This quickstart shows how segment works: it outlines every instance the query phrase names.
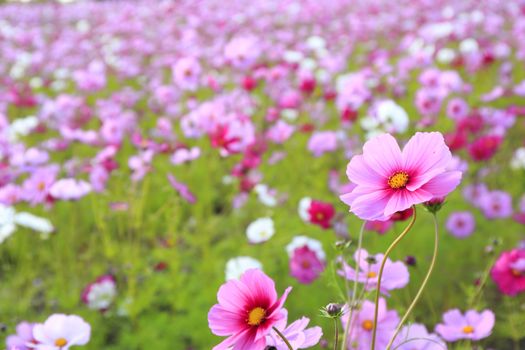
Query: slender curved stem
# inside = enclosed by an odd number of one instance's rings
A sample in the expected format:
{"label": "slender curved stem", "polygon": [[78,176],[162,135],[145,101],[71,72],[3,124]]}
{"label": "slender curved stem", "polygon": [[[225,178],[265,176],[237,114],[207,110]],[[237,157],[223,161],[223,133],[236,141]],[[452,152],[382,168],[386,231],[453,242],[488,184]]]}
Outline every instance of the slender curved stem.
{"label": "slender curved stem", "polygon": [[389,350],[393,343],[396,337],[400,331],[402,326],[406,320],[420,298],[422,293],[426,286],[434,268],[437,256],[438,250],[438,226],[437,219],[435,214],[433,214],[434,228],[434,249],[432,259],[429,268],[419,289],[416,295],[398,325],[395,331],[386,348],[386,350]]}
{"label": "slender curved stem", "polygon": [[287,339],[286,338],[276,327],[272,327],[272,328],[284,342],[287,346],[289,350],[294,350]]}
{"label": "slender curved stem", "polygon": [[[357,293],[358,282],[357,281],[357,276],[359,272],[362,243],[363,236],[366,223],[366,220],[362,225],[360,229],[358,238],[357,255],[356,267],[355,269],[356,277],[354,281],[352,297],[348,304],[349,310],[348,320],[345,327],[343,337],[343,341],[341,346],[341,350],[345,349],[347,343],[347,339],[350,327],[350,323],[352,322],[353,309],[353,305],[356,299]],[[348,280],[345,275],[346,286],[348,284]],[[347,289],[347,294],[349,292]]]}
{"label": "slender curved stem", "polygon": [[412,218],[407,226],[404,230],[392,243],[387,249],[382,260],[379,271],[378,276],[377,288],[376,292],[375,301],[374,320],[373,325],[371,346],[371,350],[375,350],[376,336],[377,331],[378,307],[381,290],[381,282],[384,268],[388,257],[392,251],[406,235],[410,230],[414,224],[416,217],[416,208],[417,207],[413,206],[413,214]]}
{"label": "slender curved stem", "polygon": [[334,350],[337,350],[338,344],[339,330],[338,332],[339,327],[338,326],[338,320],[336,319],[334,319],[335,334],[334,335]]}

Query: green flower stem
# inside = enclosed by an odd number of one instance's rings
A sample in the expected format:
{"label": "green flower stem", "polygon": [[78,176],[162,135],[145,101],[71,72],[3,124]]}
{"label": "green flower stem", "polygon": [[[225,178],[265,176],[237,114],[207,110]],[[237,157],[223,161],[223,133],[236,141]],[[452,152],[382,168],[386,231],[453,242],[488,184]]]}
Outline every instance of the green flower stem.
{"label": "green flower stem", "polygon": [[438,250],[438,226],[437,219],[435,214],[433,214],[434,228],[434,249],[432,259],[429,268],[419,289],[416,295],[398,325],[395,331],[386,348],[386,350],[389,350],[393,343],[393,342],[400,331],[404,323],[421,297],[422,293],[426,286],[434,268],[437,256]]}
{"label": "green flower stem", "polygon": [[287,346],[289,350],[294,350],[287,339],[286,338],[276,327],[272,327],[272,328],[279,336],[284,342]]}
{"label": "green flower stem", "polygon": [[[343,336],[343,341],[341,345],[341,350],[345,349],[347,343],[347,339],[350,327],[351,319],[352,321],[353,307],[356,299],[358,283],[357,278],[354,280],[353,291],[352,296],[348,304],[349,310],[349,315],[348,320],[346,324]],[[357,251],[358,253],[355,271],[357,276],[359,272],[359,264],[361,252],[362,244],[362,240],[366,221],[363,223],[359,232],[358,241]],[[347,286],[348,282],[345,276],[345,282]],[[347,292],[348,295],[348,289]]]}
{"label": "green flower stem", "polygon": [[375,299],[375,306],[373,328],[372,333],[371,350],[375,350],[376,336],[377,331],[378,307],[380,295],[381,282],[384,268],[388,257],[393,250],[406,235],[410,230],[413,226],[416,219],[416,208],[417,207],[413,206],[413,215],[411,221],[401,234],[396,238],[388,248],[385,253],[379,270],[377,288]]}

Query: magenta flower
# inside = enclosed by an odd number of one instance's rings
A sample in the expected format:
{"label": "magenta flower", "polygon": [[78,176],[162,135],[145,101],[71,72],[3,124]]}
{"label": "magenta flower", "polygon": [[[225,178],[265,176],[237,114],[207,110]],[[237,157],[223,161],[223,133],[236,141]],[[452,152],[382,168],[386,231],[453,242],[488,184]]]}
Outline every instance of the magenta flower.
{"label": "magenta flower", "polygon": [[475,219],[472,213],[465,211],[463,212],[455,212],[450,215],[447,220],[446,225],[447,230],[454,236],[458,238],[465,238],[471,235],[475,228]]}
{"label": "magenta flower", "polygon": [[462,173],[458,171],[449,171],[449,165],[452,160],[451,153],[444,141],[442,134],[437,132],[425,133],[418,132],[412,137],[401,151],[395,139],[389,134],[380,135],[366,142],[363,148],[363,154],[353,157],[347,167],[347,175],[351,182],[357,185],[352,191],[341,196],[341,200],[350,206],[350,211],[365,220],[378,220],[385,221],[396,212],[407,209],[413,205],[425,202],[438,197],[444,197],[456,188],[461,179]]}
{"label": "magenta flower", "polygon": [[32,348],[28,345],[36,345],[37,343],[33,338],[33,333],[32,333],[34,325],[30,323],[26,322],[22,322],[17,325],[16,330],[16,334],[10,335],[6,338],[6,345],[8,349],[15,348],[19,350],[29,350]]}
{"label": "magenta flower", "polygon": [[[354,260],[359,262],[359,272],[356,276],[356,271],[345,262],[341,261],[342,265],[342,269],[338,270],[338,274],[352,281],[356,281],[365,285],[366,290],[372,290],[377,288],[380,266],[384,257],[384,254],[369,255],[366,250],[362,249],[354,253]],[[403,262],[399,261],[393,262],[387,257],[381,283],[381,292],[385,294],[394,289],[399,289],[404,287],[408,284],[410,275],[406,266]]]}
{"label": "magenta flower", "polygon": [[443,323],[437,325],[435,330],[444,340],[453,342],[462,339],[479,340],[488,337],[491,333],[495,323],[495,316],[493,312],[489,310],[484,310],[483,312],[479,313],[474,310],[467,311],[464,315],[457,309],[447,311],[443,315]]}
{"label": "magenta flower", "polygon": [[525,291],[525,249],[515,249],[513,250],[502,253],[491,270],[491,276],[501,292],[507,295],[514,296]]}
{"label": "magenta flower", "polygon": [[[306,329],[310,320],[305,317],[295,321],[286,327],[288,314],[286,309],[282,309],[282,313],[284,316],[274,327],[278,329],[287,339],[294,349],[306,349],[315,346],[319,341],[323,334],[321,327],[313,327]],[[275,332],[271,332],[266,338],[268,347],[273,347],[278,350],[288,350],[287,346],[282,339]]]}
{"label": "magenta flower", "polygon": [[84,345],[88,343],[90,339],[91,331],[91,326],[78,316],[74,315],[54,314],[47,319],[43,324],[36,324],[33,329],[33,334],[34,338],[38,343],[35,349],[40,350],[68,350],[71,346]]}
{"label": "magenta flower", "polygon": [[321,259],[314,250],[310,249],[307,245],[301,247],[294,250],[290,259],[289,266],[290,264],[290,272],[291,276],[297,279],[300,283],[307,284],[311,283],[318,278],[320,274],[324,271],[325,265],[324,260]]}
{"label": "magenta flower", "polygon": [[[361,308],[358,312],[354,312],[349,329],[348,350],[369,350],[371,346],[372,333],[374,326],[374,318],[375,304],[370,301],[366,300],[362,303]],[[386,302],[384,298],[380,298],[378,306],[377,336],[376,341],[376,349],[385,349],[392,336],[399,321],[398,313],[394,310],[387,310]],[[348,312],[341,317],[343,328],[346,329],[346,324],[350,318]]]}
{"label": "magenta flower", "polygon": [[237,280],[231,280],[222,285],[217,294],[218,303],[211,308],[208,314],[209,327],[214,335],[229,337],[212,349],[215,350],[226,350],[233,346],[240,350],[264,350],[266,346],[266,338],[278,321],[285,317],[282,307],[292,287],[287,288],[282,296],[278,298],[274,282],[259,269],[249,269]]}

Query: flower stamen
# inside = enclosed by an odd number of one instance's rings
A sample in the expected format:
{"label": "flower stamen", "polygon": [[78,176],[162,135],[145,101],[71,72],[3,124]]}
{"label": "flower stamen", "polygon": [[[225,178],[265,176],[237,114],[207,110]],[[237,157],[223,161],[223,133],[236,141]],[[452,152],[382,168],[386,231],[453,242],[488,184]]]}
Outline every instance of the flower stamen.
{"label": "flower stamen", "polygon": [[397,189],[404,188],[408,182],[409,178],[409,177],[407,173],[403,171],[399,171],[390,176],[388,180],[388,185],[393,189]]}
{"label": "flower stamen", "polygon": [[256,307],[250,311],[248,315],[247,324],[251,326],[258,326],[263,322],[266,315],[266,310],[260,307]]}

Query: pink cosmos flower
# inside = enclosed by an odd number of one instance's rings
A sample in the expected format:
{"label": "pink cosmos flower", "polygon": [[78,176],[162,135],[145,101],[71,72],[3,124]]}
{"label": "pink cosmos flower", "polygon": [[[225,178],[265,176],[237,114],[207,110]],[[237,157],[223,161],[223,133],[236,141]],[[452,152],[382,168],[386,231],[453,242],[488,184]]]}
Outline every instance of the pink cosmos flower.
{"label": "pink cosmos flower", "polygon": [[402,350],[445,350],[448,348],[440,337],[433,333],[429,333],[424,325],[420,324],[412,324],[403,327],[393,343],[393,349]]}
{"label": "pink cosmos flower", "polygon": [[474,310],[467,311],[464,315],[457,309],[447,311],[443,315],[443,323],[436,325],[436,331],[444,340],[453,342],[462,339],[479,340],[488,337],[491,333],[495,323],[495,316],[493,312],[489,310],[484,310],[483,312],[479,313]]}
{"label": "pink cosmos flower", "polygon": [[447,170],[452,159],[450,151],[445,144],[442,134],[438,132],[424,133],[418,132],[412,137],[401,151],[395,139],[389,134],[380,135],[366,142],[363,148],[363,154],[353,157],[347,167],[347,175],[351,182],[357,185],[352,191],[341,196],[342,201],[350,206],[350,210],[363,220],[377,220],[386,221],[393,213],[407,209],[413,205],[425,202],[437,197],[444,197],[456,188],[462,177],[462,172]]}
{"label": "pink cosmos flower", "polygon": [[289,266],[290,264],[290,272],[291,276],[297,279],[300,283],[307,284],[311,283],[318,278],[320,274],[324,271],[325,265],[324,260],[320,259],[315,251],[311,249],[306,245],[294,250],[290,259]]}
{"label": "pink cosmos flower", "polygon": [[[366,250],[362,249],[354,252],[354,260],[359,263],[359,272],[357,275],[354,269],[348,265],[345,261],[341,261],[342,269],[338,270],[338,274],[350,280],[365,284],[365,290],[372,290],[377,288],[379,270],[384,256],[383,254],[370,255]],[[381,292],[385,294],[394,289],[399,289],[404,287],[408,284],[410,275],[407,268],[403,262],[399,261],[393,262],[387,257],[381,283]]]}
{"label": "pink cosmos flower", "polygon": [[[276,323],[274,327],[280,331],[290,343],[294,349],[306,349],[315,346],[319,341],[323,334],[321,327],[313,327],[306,329],[310,321],[308,318],[304,317],[291,323],[288,327],[286,326],[288,313],[286,309],[282,309],[282,313],[284,316],[281,320]],[[287,346],[282,339],[275,332],[271,332],[266,338],[267,342],[267,347],[272,347],[278,350],[288,350]]]}
{"label": "pink cosmos flower", "polygon": [[308,149],[315,157],[319,157],[328,152],[334,152],[337,148],[337,136],[335,132],[329,131],[324,131],[320,132],[315,132],[310,138],[308,142]]}
{"label": "pink cosmos flower", "polygon": [[[372,333],[374,326],[374,317],[375,305],[372,301],[365,300],[362,304],[360,310],[352,315],[352,319],[349,328],[349,336],[347,349],[351,350],[369,350],[371,346]],[[380,298],[378,306],[377,334],[376,343],[376,349],[385,349],[394,332],[399,320],[398,313],[394,310],[387,310],[386,302],[384,298]],[[344,330],[349,319],[349,313],[345,313],[341,318]]]}
{"label": "pink cosmos flower", "polygon": [[490,219],[507,218],[511,216],[513,212],[512,203],[512,197],[506,192],[497,190],[488,192],[481,196],[478,204],[486,218]]}
{"label": "pink cosmos flower", "polygon": [[365,225],[365,229],[369,231],[374,231],[380,234],[384,234],[393,226],[394,222],[391,220],[383,221],[376,220],[372,221],[366,221]]}
{"label": "pink cosmos flower", "polygon": [[525,291],[525,249],[514,249],[514,250],[503,252],[496,262],[491,271],[491,276],[501,292],[507,295],[514,296]]}
{"label": "pink cosmos flower", "polygon": [[282,307],[291,289],[289,286],[280,298],[278,298],[274,282],[259,269],[249,269],[237,280],[230,280],[221,286],[217,294],[218,303],[211,308],[208,314],[209,327],[214,335],[229,337],[212,349],[215,350],[225,350],[231,347],[241,350],[264,350],[267,343],[266,338],[277,323],[285,317]]}
{"label": "pink cosmos flower", "polygon": [[202,70],[198,60],[192,57],[185,57],[187,58],[182,58],[174,65],[172,69],[173,79],[176,84],[182,89],[186,90],[195,91],[199,84],[200,75]]}
{"label": "pink cosmos flower", "polygon": [[471,235],[475,228],[475,219],[472,213],[465,211],[463,212],[455,212],[450,215],[447,220],[446,225],[447,230],[454,236],[458,238],[465,238]]}
{"label": "pink cosmos flower", "polygon": [[89,342],[91,333],[91,328],[89,324],[84,321],[81,317],[74,315],[54,314],[47,319],[43,324],[36,324],[33,329],[33,334],[34,338],[38,343],[35,348],[37,350],[68,350],[71,346],[84,345]]}
{"label": "pink cosmos flower", "polygon": [[16,330],[16,334],[10,335],[6,338],[6,345],[8,349],[15,347],[19,350],[29,350],[32,348],[28,345],[36,345],[37,343],[33,338],[33,330],[34,324],[26,322],[22,322],[17,325]]}

